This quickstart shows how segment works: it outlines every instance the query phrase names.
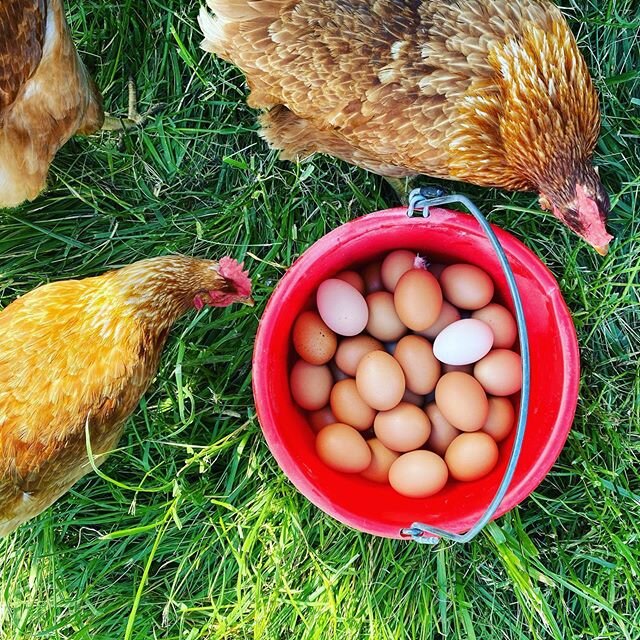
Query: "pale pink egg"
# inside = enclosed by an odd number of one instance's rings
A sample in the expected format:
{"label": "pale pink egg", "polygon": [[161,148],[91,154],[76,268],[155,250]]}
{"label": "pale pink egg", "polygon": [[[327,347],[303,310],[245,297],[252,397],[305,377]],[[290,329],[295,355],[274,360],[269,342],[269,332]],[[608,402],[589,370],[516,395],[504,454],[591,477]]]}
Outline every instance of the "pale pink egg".
{"label": "pale pink egg", "polygon": [[340,335],[345,336],[352,336],[361,332],[368,323],[368,308],[364,298],[355,287],[345,281],[333,278],[325,281],[319,286],[316,297],[318,311],[322,319],[328,327]]}

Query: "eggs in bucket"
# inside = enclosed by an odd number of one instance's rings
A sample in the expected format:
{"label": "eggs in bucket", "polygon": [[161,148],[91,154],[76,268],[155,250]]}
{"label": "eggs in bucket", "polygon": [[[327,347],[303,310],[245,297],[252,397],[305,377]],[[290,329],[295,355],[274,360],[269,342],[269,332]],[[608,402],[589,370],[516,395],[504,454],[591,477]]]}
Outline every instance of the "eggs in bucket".
{"label": "eggs in bucket", "polygon": [[[513,403],[505,396],[487,395],[486,432],[469,432],[470,436],[484,434],[497,445],[498,457],[491,471],[475,481],[449,479],[441,489],[426,498],[400,494],[387,482],[378,481],[402,455],[419,460],[425,456],[391,451],[376,439],[365,440],[370,459],[363,452],[360,464],[365,472],[344,472],[327,466],[316,452],[316,434],[329,424],[346,424],[361,439],[361,432],[334,416],[329,401],[337,376],[355,381],[358,362],[369,353],[382,353],[395,361],[412,357],[401,340],[414,336],[426,338],[430,345],[444,328],[460,320],[479,319],[491,328],[501,326],[493,335],[496,347],[511,350],[515,347],[513,308],[504,273],[490,243],[475,220],[459,212],[434,207],[428,220],[407,217],[405,209],[387,210],[356,219],[339,227],[316,242],[291,266],[274,291],[261,320],[254,349],[253,382],[257,414],[268,445],[281,468],[298,489],[319,508],[348,525],[376,535],[399,538],[413,522],[422,522],[457,533],[470,528],[485,512],[503,478],[514,440],[514,414],[518,409],[518,393]],[[383,283],[382,264],[387,256],[398,250],[429,258],[429,271],[437,279],[450,264],[472,265],[488,275],[495,292],[476,306],[461,311],[444,296],[437,323],[423,330],[412,330],[398,336],[397,318],[373,330],[381,339],[366,329],[349,337],[336,336],[337,345],[334,356],[315,366],[323,368],[317,408],[303,410],[292,395],[291,372],[299,356],[294,347],[294,325],[303,312],[317,312],[316,295],[323,281],[339,279],[363,295],[379,292],[390,295],[379,296],[383,309],[390,309],[394,294]],[[507,255],[522,297],[531,350],[530,410],[520,458],[508,490],[494,516],[498,517],[526,497],[542,480],[561,450],[575,411],[579,373],[578,352],[572,321],[553,276],[528,249],[507,232],[494,229]],[[425,445],[414,453],[429,453],[443,460],[453,440],[461,435],[432,400],[423,412],[432,426]],[[473,378],[474,364],[440,364],[436,385],[444,373],[462,372]],[[402,403],[426,401],[424,387],[407,388],[406,375]],[[399,392],[387,383],[382,397],[373,402],[387,408]],[[403,266],[385,269],[386,284],[395,289]],[[418,358],[427,372],[433,361],[427,356]],[[339,393],[353,394],[353,384],[348,384]],[[474,317],[480,312],[491,320]]]}
{"label": "eggs in bucket", "polygon": [[[427,269],[427,258],[409,250],[396,250],[375,262],[323,281],[316,292],[316,309],[302,312],[293,326],[293,346],[300,359],[292,367],[291,388],[294,399],[302,409],[309,408],[308,395],[315,394],[327,404],[319,409],[327,418],[316,437],[316,453],[331,468],[348,473],[357,473],[374,482],[388,482],[400,495],[417,498],[427,497],[441,490],[450,478],[462,481],[475,481],[490,472],[498,461],[497,439],[502,442],[515,424],[515,411],[504,413],[497,429],[495,416],[489,416],[491,393],[501,397],[517,393],[521,387],[520,356],[505,348],[492,350],[496,338],[491,325],[478,318],[459,319],[470,310],[479,310],[480,317],[499,318],[504,326],[517,326],[509,311],[493,300],[494,282],[481,269],[464,263],[438,268],[438,278]],[[432,426],[427,409],[431,405],[438,411],[440,427],[450,434],[445,447],[442,439],[434,439],[434,448],[428,447]],[[375,291],[369,291],[362,273],[379,272],[384,291],[376,280]],[[471,374],[458,371],[442,372],[442,365],[464,365],[475,364]],[[414,333],[428,331],[434,336],[433,346],[426,337]],[[479,437],[463,437],[464,432],[485,431]],[[431,454],[409,455],[417,450],[426,450]],[[332,374],[334,382],[330,391],[326,382]]]}

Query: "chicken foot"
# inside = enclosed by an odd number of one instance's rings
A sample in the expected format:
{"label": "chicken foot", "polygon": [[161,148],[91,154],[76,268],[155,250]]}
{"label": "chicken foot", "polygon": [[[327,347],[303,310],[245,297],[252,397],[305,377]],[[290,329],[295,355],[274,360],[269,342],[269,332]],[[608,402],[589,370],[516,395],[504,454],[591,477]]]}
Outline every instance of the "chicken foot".
{"label": "chicken foot", "polygon": [[399,201],[402,206],[408,206],[409,200],[409,195],[415,186],[414,179],[415,181],[415,176],[405,177],[383,176],[385,181],[389,184],[395,193]]}
{"label": "chicken foot", "polygon": [[104,123],[100,129],[104,131],[118,131],[123,132],[145,124],[149,118],[153,116],[164,105],[160,104],[151,105],[143,114],[139,114],[136,86],[132,78],[128,80],[128,112],[127,117],[118,117],[105,113]]}

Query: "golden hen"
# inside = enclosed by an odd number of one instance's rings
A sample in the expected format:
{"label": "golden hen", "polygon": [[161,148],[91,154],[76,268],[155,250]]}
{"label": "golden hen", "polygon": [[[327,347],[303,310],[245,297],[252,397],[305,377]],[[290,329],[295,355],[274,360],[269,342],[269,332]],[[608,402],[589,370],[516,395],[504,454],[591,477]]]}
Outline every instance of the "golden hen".
{"label": "golden hen", "polygon": [[263,137],[287,159],[302,158],[316,152],[327,153],[380,174],[396,178],[422,174],[504,189],[537,191],[543,206],[604,255],[611,238],[605,227],[610,202],[591,160],[600,127],[598,98],[584,60],[561,12],[549,0],[207,0],[211,13],[203,7],[199,19],[204,36],[203,48],[238,66],[245,73],[250,91],[248,105],[265,110],[260,119]]}
{"label": "golden hen", "polygon": [[0,207],[11,207],[35,198],[45,186],[49,167],[56,153],[69,138],[76,134],[88,135],[100,129],[119,130],[143,123],[146,118],[136,112],[134,87],[129,87],[129,118],[105,117],[101,96],[78,55],[70,35],[61,0],[0,0]]}
{"label": "golden hen", "polygon": [[98,277],[57,282],[41,286],[18,299],[0,312],[0,536],[5,535],[49,506],[91,469],[84,433],[88,429],[92,451],[99,465],[118,442],[125,422],[157,372],[161,353],[172,325],[191,307],[226,306],[234,302],[251,303],[251,284],[247,274],[234,259],[224,258],[217,262],[180,256],[167,256],[141,261]]}

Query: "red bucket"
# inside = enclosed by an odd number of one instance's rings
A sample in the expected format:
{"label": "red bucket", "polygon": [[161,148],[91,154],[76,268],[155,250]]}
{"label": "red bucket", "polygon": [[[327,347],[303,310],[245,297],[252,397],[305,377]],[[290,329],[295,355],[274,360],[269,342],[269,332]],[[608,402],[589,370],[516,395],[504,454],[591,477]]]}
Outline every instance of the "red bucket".
{"label": "red bucket", "polygon": [[[258,417],[270,450],[289,479],[311,502],[336,519],[359,530],[384,537],[399,538],[416,521],[454,533],[466,531],[482,518],[504,477],[514,440],[514,433],[501,445],[499,462],[488,476],[471,483],[451,482],[439,493],[426,499],[405,498],[390,488],[354,475],[339,473],[322,464],[314,449],[315,436],[302,411],[294,403],[289,388],[289,372],[294,356],[290,332],[299,313],[313,305],[315,291],[322,281],[347,268],[358,266],[397,248],[416,250],[434,262],[463,262],[477,265],[490,274],[496,285],[497,298],[514,313],[514,307],[505,275],[492,245],[476,220],[467,214],[440,208],[431,209],[428,219],[407,216],[406,209],[396,208],[366,215],[345,224],[318,240],[291,266],[271,296],[258,328],[253,359],[253,390]],[[572,319],[554,277],[531,251],[509,233],[493,227],[511,266],[521,298],[528,331],[530,351],[530,399],[524,439],[512,482],[492,519],[510,510],[535,490],[559,456],[572,423],[578,396],[579,372],[578,346]]]}

